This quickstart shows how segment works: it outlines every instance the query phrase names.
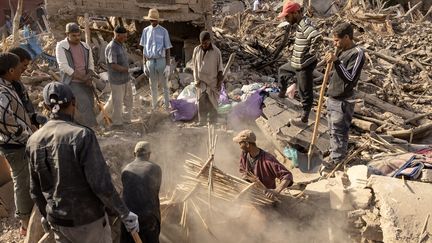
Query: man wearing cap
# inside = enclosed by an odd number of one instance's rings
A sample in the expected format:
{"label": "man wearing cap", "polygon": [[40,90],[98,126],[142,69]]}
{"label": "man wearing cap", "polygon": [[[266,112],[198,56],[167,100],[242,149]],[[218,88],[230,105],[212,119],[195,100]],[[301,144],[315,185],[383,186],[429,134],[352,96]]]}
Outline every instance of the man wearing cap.
{"label": "man wearing cap", "polygon": [[144,72],[149,79],[152,98],[152,108],[154,111],[157,107],[158,95],[158,84],[162,84],[164,95],[165,109],[169,109],[169,98],[168,79],[171,72],[170,65],[170,49],[172,47],[168,31],[163,27],[159,25],[159,13],[157,9],[150,9],[148,15],[143,19],[149,20],[151,24],[144,29],[140,40],[140,44],[143,48],[143,60],[144,64],[143,66]]}
{"label": "man wearing cap", "polygon": [[[110,43],[107,46],[105,50],[105,56],[108,69],[108,81],[110,82],[111,90],[111,95],[104,109],[110,114],[113,123],[111,128],[122,128],[123,123],[130,123],[133,104],[133,99],[131,82],[129,79],[129,72],[134,70],[133,69],[129,69],[128,56],[125,48],[123,44],[127,39],[127,30],[122,26],[116,26],[114,32],[114,37]],[[123,111],[125,106],[125,112]]]}
{"label": "man wearing cap", "polygon": [[[145,141],[141,141],[136,144],[134,151],[135,160],[127,165],[122,171],[123,195],[123,199],[128,207],[138,215],[139,219],[140,230],[139,233],[142,240],[147,243],[159,243],[160,224],[161,220],[160,211],[159,192],[161,184],[162,172],[160,167],[156,164],[149,161],[151,152],[149,143]],[[122,227],[122,232],[121,243],[132,243],[134,242],[132,238],[126,231],[124,227]]]}
{"label": "man wearing cap", "polygon": [[281,84],[281,90],[278,97],[284,98],[287,90],[289,77],[295,75],[297,80],[296,86],[297,85],[302,105],[302,112],[300,116],[291,120],[291,123],[298,126],[302,126],[307,125],[309,116],[313,103],[313,72],[317,64],[317,58],[316,53],[321,42],[322,36],[316,29],[310,19],[303,15],[303,8],[297,3],[288,1],[284,4],[282,12],[281,12],[278,17],[283,18],[291,25],[296,25],[296,31],[293,51],[290,62],[284,65],[279,68],[279,81]]}
{"label": "man wearing cap", "polygon": [[212,42],[210,33],[206,31],[200,32],[200,44],[194,50],[192,59],[193,65],[193,71],[194,81],[197,89],[198,109],[198,113],[199,125],[205,125],[207,122],[207,117],[209,117],[209,123],[215,123],[217,119],[217,113],[219,93],[220,91],[223,79],[223,66],[221,52]]}
{"label": "man wearing cap", "polygon": [[66,38],[56,44],[56,57],[60,70],[62,82],[69,85],[75,96],[77,102],[76,107],[77,111],[75,117],[76,122],[87,127],[95,127],[97,124],[96,117],[94,111],[94,99],[92,81],[92,75],[94,75],[94,63],[91,48],[86,43],[81,41],[81,32],[79,26],[75,23],[68,23],[66,26]]}
{"label": "man wearing cap", "polygon": [[33,205],[29,191],[29,179],[28,162],[25,157],[25,147],[29,136],[33,133],[34,127],[24,105],[19,96],[14,89],[13,82],[21,79],[22,69],[19,57],[12,53],[6,52],[0,54],[0,146],[0,152],[9,162],[11,169],[14,188],[15,216],[20,220],[21,226],[21,234],[25,235]]}
{"label": "man wearing cap", "polygon": [[[253,177],[258,178],[267,189],[267,195],[272,196],[280,193],[284,189],[292,185],[293,183],[293,177],[290,171],[287,170],[285,166],[280,163],[273,155],[257,147],[256,142],[256,135],[250,130],[245,130],[240,132],[237,136],[233,138],[234,142],[238,143],[242,151],[240,162],[240,172],[243,178],[249,181]],[[275,179],[280,179],[280,184],[276,187]]]}
{"label": "man wearing cap", "polygon": [[111,231],[105,213],[105,207],[118,215],[129,231],[138,231],[138,217],[128,209],[113,186],[108,167],[101,152],[96,136],[92,130],[73,122],[73,118],[75,111],[75,98],[69,85],[58,82],[53,82],[46,85],[43,90],[44,106],[51,112],[50,119],[45,125],[31,136],[27,142],[26,153],[29,159],[31,176],[30,193],[44,219],[46,219],[54,232],[56,242],[102,243],[111,242]]}

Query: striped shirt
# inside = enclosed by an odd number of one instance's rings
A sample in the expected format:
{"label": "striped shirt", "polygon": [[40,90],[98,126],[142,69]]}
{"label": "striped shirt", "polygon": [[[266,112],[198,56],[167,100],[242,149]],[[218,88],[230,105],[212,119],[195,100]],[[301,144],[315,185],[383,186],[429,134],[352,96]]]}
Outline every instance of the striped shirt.
{"label": "striped shirt", "polygon": [[354,95],[354,89],[356,86],[361,74],[362,68],[365,62],[365,55],[363,50],[359,46],[355,46],[347,50],[343,51],[338,55],[338,59],[334,63],[334,67],[335,71],[331,77],[328,89],[328,96],[337,99],[343,99],[348,98]]}
{"label": "striped shirt", "polygon": [[0,146],[15,145],[25,145],[29,137],[32,133],[31,126],[31,121],[23,104],[20,98],[14,89],[11,83],[7,81],[0,78],[0,142]]}
{"label": "striped shirt", "polygon": [[291,64],[293,68],[298,70],[303,69],[309,65],[317,60],[316,51],[320,43],[322,37],[319,31],[318,32],[310,19],[306,17],[303,17],[297,26],[293,52],[291,58]]}

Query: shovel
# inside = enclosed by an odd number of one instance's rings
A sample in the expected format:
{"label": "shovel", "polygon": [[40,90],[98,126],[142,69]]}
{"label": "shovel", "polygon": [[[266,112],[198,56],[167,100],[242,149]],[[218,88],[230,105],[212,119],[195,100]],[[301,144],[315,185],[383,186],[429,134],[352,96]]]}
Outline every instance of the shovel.
{"label": "shovel", "polygon": [[[308,158],[307,169],[310,170],[311,168],[311,162],[314,151],[315,145],[317,139],[319,123],[320,123],[320,117],[322,109],[323,102],[324,100],[324,96],[326,88],[330,75],[330,73],[333,67],[333,62],[331,62],[327,64],[321,89],[320,91],[320,95],[319,97],[317,110],[315,120],[313,132],[308,152]],[[337,48],[334,53],[337,54],[338,50]]]}

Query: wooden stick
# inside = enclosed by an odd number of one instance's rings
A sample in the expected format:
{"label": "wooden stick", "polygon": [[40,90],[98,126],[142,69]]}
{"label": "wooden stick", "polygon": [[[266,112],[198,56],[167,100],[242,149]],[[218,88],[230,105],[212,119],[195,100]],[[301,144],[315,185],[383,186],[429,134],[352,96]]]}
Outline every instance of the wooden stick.
{"label": "wooden stick", "polygon": [[22,14],[23,6],[23,0],[18,0],[17,9],[15,15],[13,19],[13,27],[12,31],[13,39],[12,43],[13,47],[18,46],[19,42],[19,34],[20,22]]}
{"label": "wooden stick", "polygon": [[[322,85],[318,102],[318,106],[316,114],[314,127],[310,145],[309,147],[308,156],[308,170],[310,170],[310,168],[311,160],[315,144],[317,139],[319,123],[320,123],[320,118],[322,107],[324,100],[325,91],[330,75],[330,73],[333,67],[333,62],[329,62],[331,63],[328,63],[326,68]],[[335,52],[335,56],[338,50],[336,48]]]}
{"label": "wooden stick", "polygon": [[229,69],[233,63],[235,59],[236,54],[235,53],[231,53],[228,61],[223,71],[223,77],[225,78],[226,75],[229,70]]}
{"label": "wooden stick", "polygon": [[142,241],[138,233],[139,232],[134,231],[136,232],[131,232],[131,234],[133,238],[135,243],[142,243]]}
{"label": "wooden stick", "polygon": [[430,215],[429,213],[426,218],[421,231],[420,234],[418,243],[421,243],[424,237],[422,237],[423,233],[427,230],[426,229]]}
{"label": "wooden stick", "polygon": [[86,44],[90,46],[91,42],[91,38],[90,25],[89,14],[87,13],[84,14],[85,36],[85,40]]}

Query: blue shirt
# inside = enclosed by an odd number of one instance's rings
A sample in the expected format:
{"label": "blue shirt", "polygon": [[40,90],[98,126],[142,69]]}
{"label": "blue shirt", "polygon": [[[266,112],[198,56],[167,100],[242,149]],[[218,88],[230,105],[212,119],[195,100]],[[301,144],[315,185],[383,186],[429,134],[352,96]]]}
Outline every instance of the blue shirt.
{"label": "blue shirt", "polygon": [[140,42],[140,45],[143,46],[143,55],[147,58],[160,58],[165,57],[165,50],[171,48],[172,48],[168,32],[165,28],[159,25],[155,27],[149,25],[143,30]]}

